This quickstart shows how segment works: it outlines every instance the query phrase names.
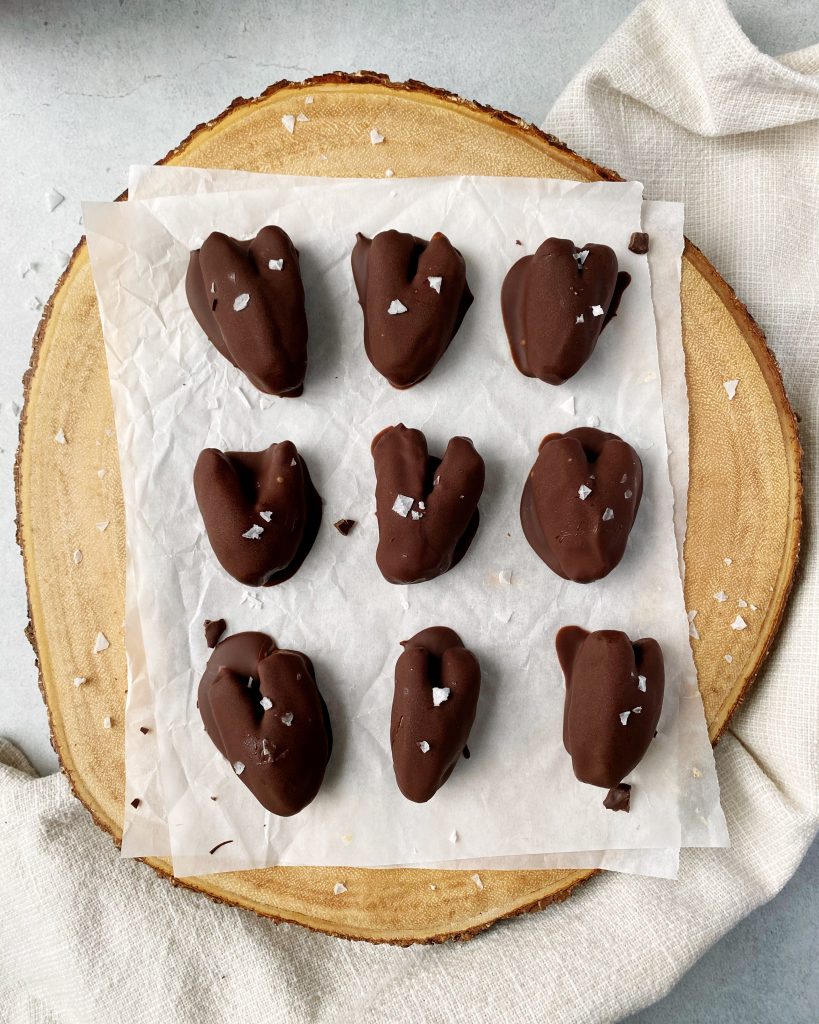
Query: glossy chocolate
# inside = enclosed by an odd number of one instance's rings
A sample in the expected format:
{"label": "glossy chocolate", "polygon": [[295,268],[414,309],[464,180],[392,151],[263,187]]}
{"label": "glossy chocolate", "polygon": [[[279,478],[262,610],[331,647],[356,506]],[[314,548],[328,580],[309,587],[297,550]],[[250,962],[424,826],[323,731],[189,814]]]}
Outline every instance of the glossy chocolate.
{"label": "glossy chocolate", "polygon": [[217,449],[206,449],[201,452],[194,470],[194,490],[212,548],[222,567],[238,581],[250,586],[272,586],[291,578],[301,565],[313,545],[321,519],[321,500],[314,488],[306,464],[290,441],[284,441],[259,452],[223,452]]}
{"label": "glossy chocolate", "polygon": [[230,765],[232,771],[266,810],[281,816],[295,815],[311,802],[319,791],[332,748],[332,734],[328,711],[317,686],[312,661],[300,652],[277,649],[270,637],[258,632],[243,632],[222,640],[212,652],[198,688],[198,707],[207,734]]}
{"label": "glossy chocolate", "polygon": [[226,621],[223,619],[212,620],[206,619],[204,622],[204,630],[207,646],[213,649],[226,629]]}
{"label": "glossy chocolate", "polygon": [[549,434],[542,440],[537,459],[525,483],[520,506],[521,525],[528,542],[543,561],[559,576],[581,583],[593,582],[609,574],[621,561],[641,501],[643,481],[641,461],[632,447],[616,435],[592,428],[577,428],[565,434]]}
{"label": "glossy chocolate", "polygon": [[[655,639],[642,639],[633,643],[625,633],[613,630],[590,632],[578,626],[568,626],[559,630],[556,639],[557,654],[566,682],[563,728],[564,747],[571,756],[574,773],[580,781],[610,790],[618,786],[643,758],[654,736],[662,708],[664,688],[664,666],[661,648]],[[611,800],[620,801],[624,794],[615,794]]]}
{"label": "glossy chocolate", "polygon": [[384,577],[392,583],[405,584],[425,581],[441,575],[457,564],[467,551],[479,525],[478,502],[484,486],[485,469],[483,460],[468,438],[455,437],[450,440],[442,460],[429,456],[425,434],[400,424],[381,431],[373,440],[372,449],[376,478],[376,511],[379,533],[376,561]]}
{"label": "glossy chocolate", "polygon": [[300,275],[299,254],[288,235],[280,227],[268,226],[261,229],[252,241],[239,241],[217,231],[209,235],[200,249],[191,252],[186,279],[186,293],[191,310],[213,345],[263,393],[292,398],[302,393],[307,363],[307,326],[304,291]]}
{"label": "glossy chocolate", "polygon": [[548,238],[534,254],[522,257],[509,270],[502,287],[501,300],[504,323],[513,359],[520,372],[554,385],[560,385],[576,374],[591,356],[604,326],[615,313],[620,297],[630,278],[627,274],[618,274],[618,262],[614,251],[606,245],[588,244],[578,248],[568,239]]}
{"label": "glossy chocolate", "polygon": [[428,801],[448,779],[465,748],[475,717],[480,689],[480,666],[473,654],[464,647],[458,634],[446,627],[429,627],[402,644],[404,649],[395,666],[395,685],[390,728],[390,737],[395,775],[400,790],[407,799],[420,803]]}
{"label": "glossy chocolate", "polygon": [[365,350],[373,366],[396,388],[407,389],[426,378],[443,355],[458,330],[473,299],[466,280],[465,263],[461,254],[440,231],[428,241],[389,229],[370,239],[359,233],[352,255],[352,270],[363,314]]}

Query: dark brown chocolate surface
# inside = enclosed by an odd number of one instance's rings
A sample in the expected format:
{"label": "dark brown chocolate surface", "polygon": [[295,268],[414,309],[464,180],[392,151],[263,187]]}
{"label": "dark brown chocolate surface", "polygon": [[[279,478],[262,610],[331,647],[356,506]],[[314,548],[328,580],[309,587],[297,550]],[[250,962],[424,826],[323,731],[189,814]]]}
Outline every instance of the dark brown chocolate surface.
{"label": "dark brown chocolate surface", "polygon": [[209,235],[200,249],[191,252],[186,279],[186,292],[191,310],[213,345],[261,391],[268,394],[293,397],[302,393],[307,363],[307,327],[304,291],[300,275],[299,254],[288,235],[280,227],[266,226],[250,241],[240,241],[216,231]]}
{"label": "dark brown chocolate surface", "polygon": [[619,784],[609,790],[603,802],[605,808],[614,811],[630,812],[630,800],[631,786],[627,784]]}
{"label": "dark brown chocolate surface", "polygon": [[206,619],[204,622],[204,630],[207,646],[213,649],[226,629],[226,621],[222,618],[215,620]]}
{"label": "dark brown chocolate surface", "polygon": [[267,810],[286,817],[297,813],[313,800],[320,788],[332,748],[332,733],[326,705],[316,684],[313,666],[309,658],[300,652],[277,649],[274,642],[265,634],[246,631],[221,640],[211,655],[199,685],[198,706],[206,732],[238,778]]}
{"label": "dark brown chocolate surface", "polygon": [[447,780],[465,748],[475,717],[480,689],[480,666],[473,654],[464,647],[458,634],[446,627],[429,627],[402,644],[404,649],[395,666],[395,685],[390,728],[390,736],[395,776],[400,790],[407,799],[420,803],[428,801]]}
{"label": "dark brown chocolate surface", "polygon": [[577,428],[565,434],[549,434],[542,440],[537,459],[525,483],[520,506],[521,525],[528,542],[543,561],[559,576],[580,583],[592,582],[609,574],[621,561],[641,501],[643,478],[641,461],[632,447],[615,435],[592,428]]}
{"label": "dark brown chocolate surface", "polygon": [[194,472],[194,490],[212,548],[222,567],[238,581],[251,586],[270,586],[283,582],[293,576],[309,553],[315,539],[321,519],[321,500],[313,486],[306,464],[290,441],[283,441],[261,452],[222,452],[213,448],[201,451]]}
{"label": "dark brown chocolate surface", "polygon": [[458,330],[473,299],[466,280],[465,261],[460,253],[440,231],[428,241],[394,230],[387,230],[370,239],[359,233],[352,255],[352,270],[363,314],[365,350],[373,366],[397,389],[409,388],[427,377],[446,350]]}
{"label": "dark brown chocolate surface", "polygon": [[635,254],[646,254],[649,249],[649,234],[642,232],[633,232],[630,238],[628,249]]}
{"label": "dark brown chocolate surface", "polygon": [[333,525],[338,532],[344,536],[348,536],[354,528],[356,524],[355,520],[343,518],[336,521]]}
{"label": "dark brown chocolate surface", "polygon": [[630,276],[621,273],[618,288],[618,264],[615,252],[606,245],[588,244],[578,248],[568,239],[548,238],[533,255],[524,256],[513,265],[503,283],[501,295],[502,313],[513,359],[520,372],[554,385],[562,384],[581,369],[593,352],[603,327],[616,312],[616,306]]}
{"label": "dark brown chocolate surface", "polygon": [[375,560],[387,581],[398,584],[417,583],[434,578],[448,571],[464,556],[477,530],[479,522],[478,503],[484,486],[485,468],[483,460],[468,438],[455,437],[450,440],[442,460],[429,456],[425,434],[400,424],[382,431],[373,439],[372,448],[376,478],[376,515],[380,535]]}
{"label": "dark brown chocolate surface", "polygon": [[664,688],[664,666],[661,648],[655,639],[642,639],[633,643],[625,633],[613,630],[590,632],[578,626],[568,626],[559,630],[556,639],[557,654],[566,682],[563,733],[564,746],[572,758],[574,773],[580,781],[610,790],[619,785],[644,756],[654,736],[662,707]]}

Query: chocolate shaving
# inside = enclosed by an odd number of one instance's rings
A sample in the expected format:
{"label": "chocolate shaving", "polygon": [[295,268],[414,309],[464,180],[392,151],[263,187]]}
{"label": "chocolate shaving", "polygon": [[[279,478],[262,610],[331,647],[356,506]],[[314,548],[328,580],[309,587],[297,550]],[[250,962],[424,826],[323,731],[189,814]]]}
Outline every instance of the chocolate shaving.
{"label": "chocolate shaving", "polygon": [[233,840],[227,840],[218,844],[212,848],[209,852],[210,855],[212,855],[220,849],[225,846],[233,842]]}
{"label": "chocolate shaving", "polygon": [[630,793],[631,787],[629,784],[621,783],[609,790],[603,802],[605,808],[614,811],[623,811],[629,814],[630,806]]}
{"label": "chocolate shaving", "polygon": [[649,234],[642,232],[635,232],[631,235],[628,247],[629,251],[641,255],[647,253],[649,248]]}
{"label": "chocolate shaving", "polygon": [[131,806],[135,809],[139,807],[141,802],[139,798],[134,798],[131,802]]}
{"label": "chocolate shaving", "polygon": [[150,731],[148,727],[142,726],[139,729],[140,733],[144,735],[149,733]]}
{"label": "chocolate shaving", "polygon": [[341,518],[333,524],[340,534],[347,536],[356,525],[356,521],[351,519]]}
{"label": "chocolate shaving", "polygon": [[207,646],[212,649],[216,646],[220,638],[226,629],[226,621],[221,618],[216,620],[205,619],[204,624],[204,630]]}

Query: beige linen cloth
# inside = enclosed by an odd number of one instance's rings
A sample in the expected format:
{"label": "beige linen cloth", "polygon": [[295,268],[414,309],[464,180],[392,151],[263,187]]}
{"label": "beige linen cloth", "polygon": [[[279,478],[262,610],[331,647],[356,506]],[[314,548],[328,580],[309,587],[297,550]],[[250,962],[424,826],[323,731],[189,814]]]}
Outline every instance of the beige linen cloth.
{"label": "beige linen cloth", "polygon": [[[819,611],[819,579],[812,537],[806,538],[800,583],[782,636],[761,678],[716,751],[732,849],[683,851],[679,883],[610,875],[591,881],[566,903],[500,926],[468,944],[400,949],[353,944],[274,924],[172,887],[143,865],[120,860],[108,837],[98,831],[59,775],[36,780],[16,750],[0,745],[0,1020],[89,1024],[256,1021],[321,1022],[428,1021],[610,1022],[661,997],[710,945],[750,910],[773,896],[794,872],[819,824],[819,649],[814,634]],[[819,47],[776,60],[756,52],[720,1],[647,0],[575,79],[550,115],[546,126],[581,152],[645,183],[648,197],[685,201],[688,233],[746,300],[781,361],[788,390],[802,418],[809,534],[812,530],[819,359]]]}

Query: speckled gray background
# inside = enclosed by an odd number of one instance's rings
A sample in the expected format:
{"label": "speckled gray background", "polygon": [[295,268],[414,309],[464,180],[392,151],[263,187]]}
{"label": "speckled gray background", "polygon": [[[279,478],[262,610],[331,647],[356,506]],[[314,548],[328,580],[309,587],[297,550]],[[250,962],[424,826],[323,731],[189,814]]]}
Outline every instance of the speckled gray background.
{"label": "speckled gray background", "polygon": [[[272,81],[336,70],[374,69],[398,79],[413,77],[540,122],[563,86],[636,5],[636,0],[495,0],[404,2],[397,0],[278,0],[236,0],[223,4],[181,2],[0,0],[0,223],[4,237],[0,253],[0,293],[3,313],[0,352],[0,599],[4,628],[0,634],[0,732],[18,744],[43,773],[55,769],[31,651],[23,635],[26,604],[19,553],[13,540],[12,464],[16,445],[16,413],[38,313],[31,306],[48,297],[61,267],[61,251],[71,251],[79,236],[79,200],[112,198],[124,189],[128,164],[156,161],[199,123],[218,113],[236,95],[254,95]],[[815,1024],[819,1021],[818,916],[819,844],[815,844],[799,872],[779,897],[752,915],[710,951],[663,1002],[630,1019],[634,1024]],[[728,0],[749,39],[772,55],[819,42],[818,0]],[[50,214],[44,196],[53,186],[67,199]],[[17,269],[22,262],[36,262],[38,269],[21,280]]]}

